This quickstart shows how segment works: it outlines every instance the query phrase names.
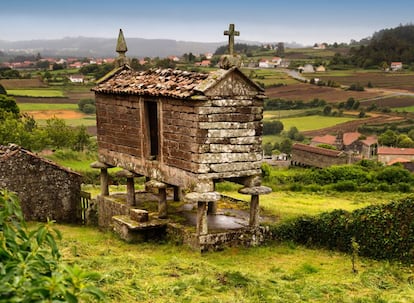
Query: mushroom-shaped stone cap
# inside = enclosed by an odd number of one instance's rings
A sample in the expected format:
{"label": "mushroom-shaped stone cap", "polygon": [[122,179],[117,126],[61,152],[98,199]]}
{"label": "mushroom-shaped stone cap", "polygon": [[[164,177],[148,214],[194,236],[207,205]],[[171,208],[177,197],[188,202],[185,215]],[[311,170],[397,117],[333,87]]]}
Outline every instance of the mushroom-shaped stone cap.
{"label": "mushroom-shaped stone cap", "polygon": [[136,174],[130,171],[124,169],[124,170],[117,171],[115,174],[117,177],[121,177],[132,178],[137,176]]}
{"label": "mushroom-shaped stone cap", "polygon": [[151,180],[147,182],[146,181],[145,186],[152,188],[164,189],[168,187],[168,185],[162,182],[155,180]]}
{"label": "mushroom-shaped stone cap", "polygon": [[261,195],[268,194],[272,192],[272,189],[268,187],[264,186],[254,186],[252,187],[246,187],[239,189],[238,193],[249,195]]}
{"label": "mushroom-shaped stone cap", "polygon": [[104,163],[99,161],[96,161],[90,164],[91,169],[92,168],[99,169],[109,168],[113,166],[109,165],[108,165]]}
{"label": "mushroom-shaped stone cap", "polygon": [[220,201],[221,195],[217,192],[210,192],[202,193],[192,192],[185,195],[184,200],[191,203],[202,202],[217,202],[219,199]]}

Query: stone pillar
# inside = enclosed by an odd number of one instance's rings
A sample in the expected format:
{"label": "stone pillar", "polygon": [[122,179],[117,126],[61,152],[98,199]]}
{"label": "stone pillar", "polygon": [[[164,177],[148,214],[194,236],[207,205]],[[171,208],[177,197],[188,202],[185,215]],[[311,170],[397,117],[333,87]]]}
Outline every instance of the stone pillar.
{"label": "stone pillar", "polygon": [[127,170],[123,170],[116,172],[116,176],[119,177],[125,177],[127,182],[127,197],[126,202],[127,200],[127,205],[131,206],[135,206],[136,204],[135,194],[134,179],[137,175],[134,173]]}
{"label": "stone pillar", "polygon": [[240,189],[238,193],[244,194],[251,195],[250,210],[250,216],[249,225],[252,227],[257,227],[259,224],[259,216],[260,212],[259,201],[259,195],[269,194],[272,191],[271,188],[264,186],[256,186],[252,187],[245,187]]}
{"label": "stone pillar", "polygon": [[208,211],[207,209],[208,214],[215,215],[217,214],[217,202],[208,202]]}
{"label": "stone pillar", "polygon": [[104,196],[108,196],[109,194],[108,176],[108,172],[107,169],[111,167],[113,167],[98,161],[95,162],[93,162],[90,166],[91,168],[100,169],[100,179],[101,195]]}
{"label": "stone pillar", "polygon": [[160,182],[156,180],[152,180],[145,183],[146,188],[157,188],[158,190],[159,201],[158,202],[158,217],[162,219],[167,218],[168,214],[167,203],[167,196],[166,194],[167,184]]}
{"label": "stone pillar", "polygon": [[181,201],[182,199],[182,191],[180,187],[176,186],[173,187],[174,193],[174,201]]}
{"label": "stone pillar", "polygon": [[185,195],[185,200],[192,203],[197,203],[197,221],[196,231],[197,235],[204,235],[208,234],[208,219],[207,212],[208,206],[207,208],[208,203],[215,203],[221,198],[220,194],[216,192],[212,192],[200,193],[193,192]]}

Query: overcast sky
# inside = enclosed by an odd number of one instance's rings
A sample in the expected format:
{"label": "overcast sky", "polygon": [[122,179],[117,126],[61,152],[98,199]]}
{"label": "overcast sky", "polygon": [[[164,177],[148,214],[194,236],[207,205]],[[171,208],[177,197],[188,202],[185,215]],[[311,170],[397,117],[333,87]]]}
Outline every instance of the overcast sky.
{"label": "overcast sky", "polygon": [[116,38],[121,27],[126,37],[135,37],[153,39],[168,39],[205,42],[219,42],[228,39],[222,35],[229,23],[235,23],[241,35],[236,39],[265,42],[295,42],[307,45],[322,42],[348,42],[352,39],[358,40],[370,36],[376,31],[386,28],[392,28],[402,24],[412,23],[414,18],[414,0],[375,1],[355,0],[340,1],[332,0],[286,0],[282,1],[252,0],[206,0],[202,1],[194,0],[152,0],[146,1],[136,0],[7,0],[2,3],[0,10],[0,40],[14,41],[40,39],[50,39],[79,36]]}

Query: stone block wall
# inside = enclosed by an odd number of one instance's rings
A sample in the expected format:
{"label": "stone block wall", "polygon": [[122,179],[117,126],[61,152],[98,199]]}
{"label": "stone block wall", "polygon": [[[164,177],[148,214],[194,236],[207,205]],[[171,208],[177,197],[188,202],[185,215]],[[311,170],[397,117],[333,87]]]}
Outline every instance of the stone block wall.
{"label": "stone block wall", "polygon": [[139,98],[134,96],[105,95],[101,94],[97,96],[97,131],[99,148],[111,150],[115,150],[121,153],[129,154],[134,156],[141,157],[142,151],[141,141],[142,133]]}
{"label": "stone block wall", "polygon": [[4,188],[17,193],[26,220],[33,221],[37,221],[56,220],[57,222],[74,223],[80,222],[81,218],[80,209],[80,195],[82,179],[81,175],[70,171],[27,151],[20,149],[0,153],[0,188]]}

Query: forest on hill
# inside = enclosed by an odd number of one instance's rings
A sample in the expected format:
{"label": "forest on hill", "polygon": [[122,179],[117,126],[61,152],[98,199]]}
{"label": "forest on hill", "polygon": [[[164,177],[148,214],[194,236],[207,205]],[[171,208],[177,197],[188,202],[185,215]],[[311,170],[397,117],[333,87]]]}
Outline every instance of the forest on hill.
{"label": "forest on hill", "polygon": [[395,28],[389,29],[384,29],[378,32],[374,33],[371,39],[369,39],[367,45],[362,45],[358,48],[351,48],[350,53],[350,60],[357,66],[367,68],[374,66],[380,66],[385,68],[389,66],[391,62],[397,61],[407,65],[410,65],[414,63],[414,24],[409,24],[407,25],[401,25]]}

